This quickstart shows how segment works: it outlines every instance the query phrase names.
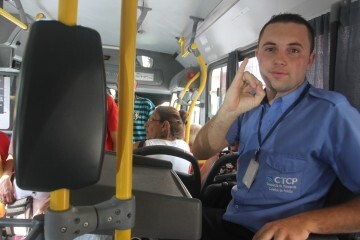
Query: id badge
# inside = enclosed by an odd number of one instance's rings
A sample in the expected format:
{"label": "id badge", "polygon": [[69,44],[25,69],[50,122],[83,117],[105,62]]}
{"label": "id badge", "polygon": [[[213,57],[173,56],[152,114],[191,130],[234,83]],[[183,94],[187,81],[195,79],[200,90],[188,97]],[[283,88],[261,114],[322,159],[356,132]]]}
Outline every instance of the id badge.
{"label": "id badge", "polygon": [[249,190],[255,178],[259,168],[259,163],[253,157],[250,162],[243,178],[242,181],[246,186]]}

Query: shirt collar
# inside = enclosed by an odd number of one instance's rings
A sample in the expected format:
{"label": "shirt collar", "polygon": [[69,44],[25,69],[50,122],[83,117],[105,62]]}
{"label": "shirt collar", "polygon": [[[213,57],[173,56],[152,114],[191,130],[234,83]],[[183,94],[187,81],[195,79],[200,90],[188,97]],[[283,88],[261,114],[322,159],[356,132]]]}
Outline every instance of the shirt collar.
{"label": "shirt collar", "polygon": [[[297,88],[293,91],[288,94],[277,99],[272,103],[280,105],[281,111],[282,113],[286,111],[286,109],[296,101],[300,96],[300,95],[305,87],[309,84],[307,80],[305,78],[305,81]],[[265,100],[267,104],[269,104],[265,96]]]}

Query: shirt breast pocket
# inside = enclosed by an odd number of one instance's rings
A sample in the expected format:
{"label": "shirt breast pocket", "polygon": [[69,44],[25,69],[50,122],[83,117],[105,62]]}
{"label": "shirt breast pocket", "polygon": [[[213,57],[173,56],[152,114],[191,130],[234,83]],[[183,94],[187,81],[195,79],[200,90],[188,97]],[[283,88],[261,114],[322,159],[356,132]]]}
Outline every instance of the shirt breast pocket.
{"label": "shirt breast pocket", "polygon": [[302,186],[302,182],[304,174],[304,170],[306,169],[306,160],[301,158],[287,155],[279,154],[275,154],[269,156],[266,160],[266,164],[264,164],[265,181],[264,188],[265,197],[269,199],[273,203],[283,202],[295,200],[300,196],[303,191],[304,186]]}

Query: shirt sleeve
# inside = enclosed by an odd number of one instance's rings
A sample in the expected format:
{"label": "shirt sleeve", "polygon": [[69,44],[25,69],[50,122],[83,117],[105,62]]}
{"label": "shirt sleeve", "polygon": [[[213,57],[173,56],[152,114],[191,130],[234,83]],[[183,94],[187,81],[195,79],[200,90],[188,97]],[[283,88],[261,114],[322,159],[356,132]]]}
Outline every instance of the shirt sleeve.
{"label": "shirt sleeve", "polygon": [[330,134],[332,153],[329,157],[333,156],[332,162],[331,164],[338,177],[343,184],[345,186],[354,193],[359,194],[360,192],[360,176],[359,172],[360,166],[360,116],[359,112],[348,103],[342,103],[335,106],[335,109],[332,121],[332,130]]}

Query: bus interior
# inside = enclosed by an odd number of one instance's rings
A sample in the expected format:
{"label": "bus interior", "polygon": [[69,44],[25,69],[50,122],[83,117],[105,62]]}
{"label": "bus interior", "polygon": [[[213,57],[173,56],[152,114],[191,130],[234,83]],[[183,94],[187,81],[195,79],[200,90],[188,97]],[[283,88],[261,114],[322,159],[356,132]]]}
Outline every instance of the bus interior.
{"label": "bus interior", "polygon": [[[357,0],[138,0],[133,10],[129,1],[56,0],[0,0],[0,129],[12,139],[14,126],[17,126],[16,143],[16,152],[20,156],[38,144],[52,144],[68,151],[48,149],[34,153],[33,160],[20,160],[16,168],[28,167],[22,181],[28,189],[54,192],[58,189],[70,189],[68,204],[63,204],[40,220],[40,227],[26,239],[71,239],[86,233],[113,235],[116,228],[114,239],[126,239],[137,236],[155,239],[201,239],[201,204],[216,204],[225,207],[229,200],[230,190],[236,182],[236,174],[225,170],[229,163],[236,172],[236,152],[231,153],[219,164],[215,165],[203,188],[200,184],[200,170],[203,160],[184,155],[193,165],[194,172],[191,177],[175,173],[168,163],[146,156],[158,152],[168,152],[175,157],[184,153],[160,147],[146,152],[139,151],[132,154],[131,124],[133,110],[127,111],[125,92],[132,101],[134,95],[148,98],[157,106],[171,106],[191,112],[186,131],[187,141],[191,123],[203,125],[215,116],[223,101],[227,90],[239,66],[245,57],[249,58],[247,69],[261,80],[255,53],[259,33],[262,27],[273,15],[281,13],[298,13],[310,22],[316,31],[316,42],[315,51],[318,58],[308,76],[310,83],[317,87],[340,92],[346,96],[354,107],[360,109],[359,85],[360,75],[358,68],[360,52],[359,32],[360,4]],[[101,69],[92,68],[87,59],[93,58],[92,34],[84,45],[71,35],[61,34],[47,38],[47,32],[35,41],[30,34],[45,21],[50,29],[65,15],[75,18],[75,25],[96,32],[100,37]],[[106,108],[103,100],[106,93],[110,94],[119,106],[119,118],[124,126],[117,154],[93,146],[103,140]],[[120,167],[127,157],[133,161],[131,179],[126,194],[118,193]],[[130,9],[136,15],[133,44],[125,45],[123,41],[129,32],[121,29],[132,22]],[[79,74],[66,72],[76,67],[83,70],[89,78],[77,81]],[[74,117],[73,121],[87,123],[79,128],[72,122],[60,121],[65,113]],[[78,139],[95,136],[74,147],[66,138]],[[43,127],[55,128],[59,137],[47,142],[52,133],[44,131]],[[81,170],[87,168],[93,158],[94,171],[90,177]],[[55,162],[68,157],[62,166],[47,164],[49,155]],[[75,59],[64,59],[59,55],[69,50]],[[96,81],[94,74],[105,81],[98,85],[88,86]],[[212,192],[206,188],[214,184],[223,190]],[[60,8],[61,4],[72,4],[74,13],[65,8]],[[113,213],[113,206],[124,210],[125,215]],[[59,178],[44,184],[44,170],[49,178]],[[81,104],[91,104],[91,108],[78,111]],[[64,223],[70,231],[58,231]],[[77,170],[71,171],[75,155]],[[63,105],[59,108],[54,96],[58,97]],[[14,226],[24,225],[15,221],[10,223]],[[43,99],[51,99],[43,107]],[[36,168],[40,164],[46,164],[46,168]],[[31,108],[26,103],[30,101],[35,104]],[[214,194],[223,194],[227,196],[218,198]],[[35,176],[30,180],[29,170]],[[89,228],[84,227],[85,223],[94,226]],[[55,111],[42,112],[41,108]],[[37,92],[34,98],[29,91]],[[135,55],[130,51],[135,45]],[[32,135],[34,139],[21,137]],[[35,106],[41,114],[36,115]],[[70,81],[61,81],[69,76]],[[110,221],[110,216],[119,221]],[[134,88],[133,80],[139,85]],[[68,215],[61,215],[65,209]],[[86,130],[98,126],[96,130]],[[40,232],[41,238],[34,236]],[[95,216],[97,210],[101,216]],[[353,80],[345,82],[344,78]]]}

